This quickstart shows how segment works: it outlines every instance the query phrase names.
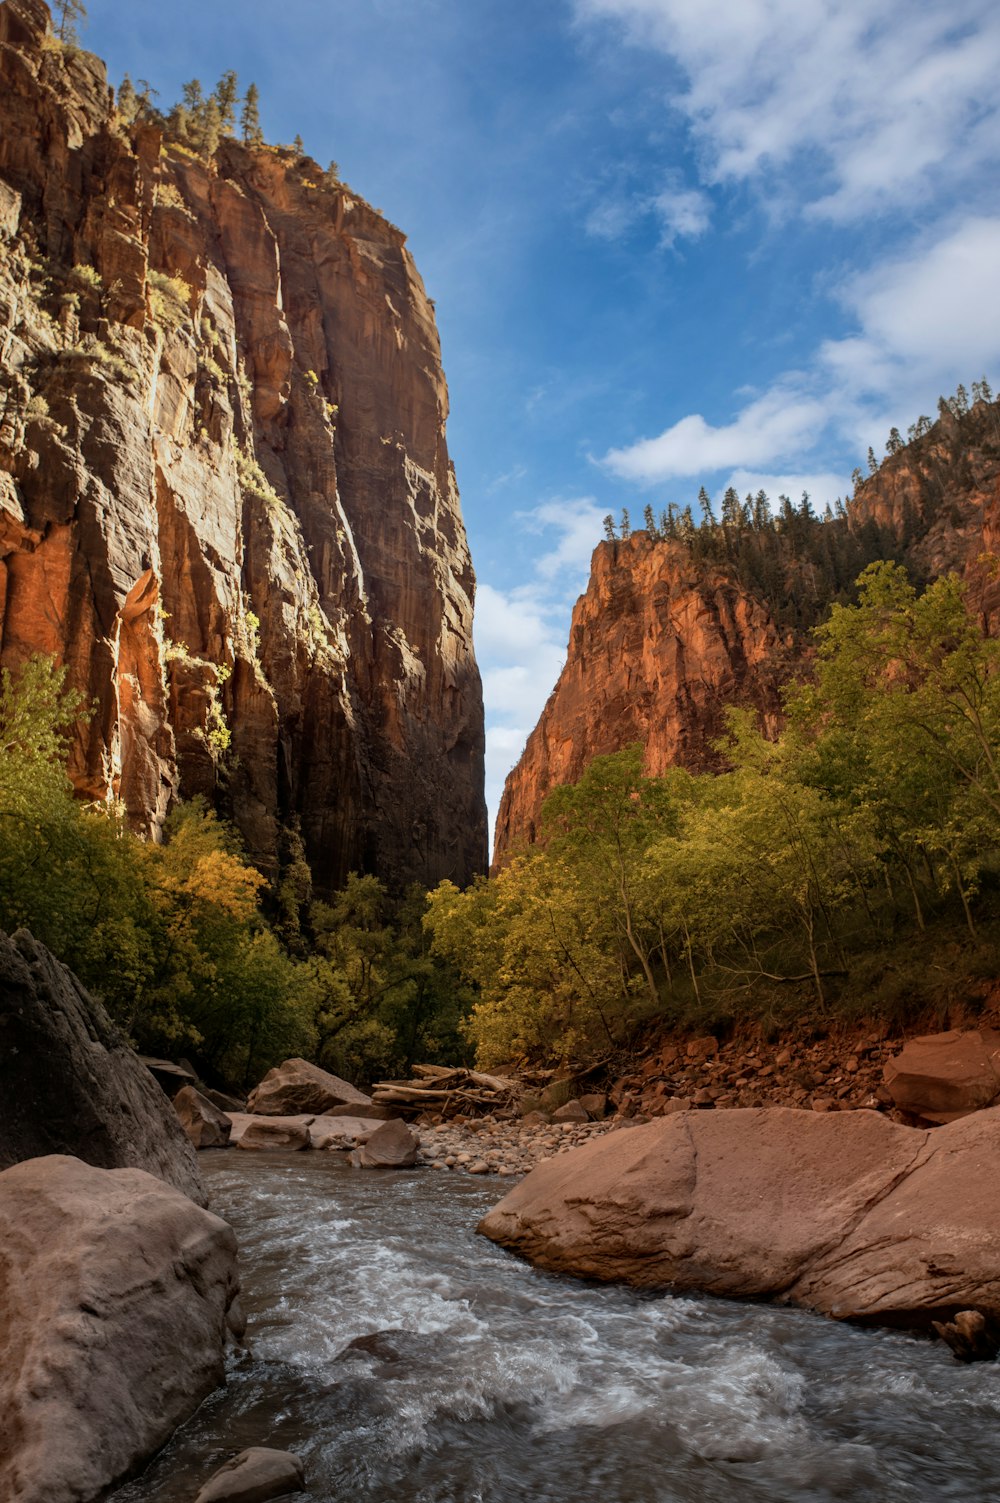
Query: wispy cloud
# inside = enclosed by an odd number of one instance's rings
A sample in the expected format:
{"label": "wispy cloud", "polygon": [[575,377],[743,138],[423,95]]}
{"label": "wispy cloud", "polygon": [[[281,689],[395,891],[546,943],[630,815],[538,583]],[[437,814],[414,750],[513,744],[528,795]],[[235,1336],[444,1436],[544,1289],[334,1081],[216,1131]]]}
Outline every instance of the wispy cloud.
{"label": "wispy cloud", "polygon": [[698,0],[575,0],[576,16],[585,21],[607,20],[621,24],[631,42],[660,50],[680,68],[687,85],[673,91],[670,104],[686,118],[700,152],[705,182],[781,179],[781,189],[822,217],[844,221],[902,205],[915,206],[932,193],[977,181],[985,163],[996,160],[1000,106],[996,83],[1000,59],[1000,14],[992,0],[964,0],[916,8],[906,0]]}
{"label": "wispy cloud", "polygon": [[710,196],[699,188],[687,187],[673,183],[653,192],[643,189],[629,191],[616,183],[601,187],[585,218],[585,229],[589,236],[610,241],[623,240],[638,228],[650,224],[656,227],[660,249],[671,249],[678,239],[696,239],[706,232],[711,222],[712,204]]}
{"label": "wispy cloud", "polygon": [[1000,218],[977,216],[877,267],[847,279],[838,296],[857,321],[854,333],[822,342],[803,369],[785,374],[766,391],[753,394],[728,421],[713,425],[700,414],[684,415],[657,436],[608,452],[601,463],[614,475],[643,484],[728,470],[754,473],[780,466],[790,474],[815,465],[824,439],[833,433],[853,444],[858,452],[886,432],[890,424],[911,421],[932,390],[949,394],[957,384],[1000,369],[1000,289],[995,272],[1000,260]]}

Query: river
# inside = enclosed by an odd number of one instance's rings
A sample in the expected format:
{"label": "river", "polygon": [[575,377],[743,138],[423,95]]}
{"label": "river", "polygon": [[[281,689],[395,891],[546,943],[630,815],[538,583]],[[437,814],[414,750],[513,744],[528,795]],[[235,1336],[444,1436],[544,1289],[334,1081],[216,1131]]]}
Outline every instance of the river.
{"label": "river", "polygon": [[[439,1172],[358,1172],[335,1153],[254,1155],[231,1151],[200,1155],[216,1211],[232,1222],[239,1238],[252,1359],[235,1361],[226,1389],[207,1401],[143,1475],[115,1491],[112,1503],[188,1503],[217,1465],[248,1445],[268,1445],[297,1451],[306,1463],[309,1503],[755,1503],[816,1503],[849,1498],[878,1503],[993,1503],[1000,1498],[1000,1366],[959,1366],[944,1346],[896,1333],[855,1330],[803,1312],[705,1299],[657,1297],[540,1274],[475,1234],[476,1221],[506,1190],[502,1182]],[[386,1330],[398,1333],[346,1354],[348,1342]]]}

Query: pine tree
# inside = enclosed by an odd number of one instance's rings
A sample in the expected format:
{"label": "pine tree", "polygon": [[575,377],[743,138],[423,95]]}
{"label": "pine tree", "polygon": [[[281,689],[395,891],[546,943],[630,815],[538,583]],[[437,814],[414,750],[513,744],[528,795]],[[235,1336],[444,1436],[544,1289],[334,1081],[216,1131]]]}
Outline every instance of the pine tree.
{"label": "pine tree", "polygon": [[323,182],[325,187],[330,188],[335,188],[339,186],[341,181],[339,165],[335,160],[331,160],[323,176]]}
{"label": "pine tree", "polygon": [[604,519],[604,527],[605,539],[610,542],[617,541],[617,535],[613,516],[609,512]]}
{"label": "pine tree", "polygon": [[874,475],[877,471],[879,466],[878,462],[873,449],[870,445],[868,449],[867,461],[870,474]]}
{"label": "pine tree", "polygon": [[705,487],[703,486],[699,489],[698,500],[702,513],[704,525],[713,529],[717,524],[716,519],[713,511],[710,497]]}
{"label": "pine tree", "polygon": [[650,539],[654,541],[658,540],[658,532],[652,506],[647,503],[644,509],[644,525]]}
{"label": "pine tree", "polygon": [[139,108],[139,98],[128,74],[126,73],[118,90],[116,103],[117,111],[122,120],[126,124],[131,124],[136,118]]}
{"label": "pine tree", "polygon": [[897,427],[893,426],[890,430],[889,436],[886,445],[886,451],[888,455],[893,455],[901,451],[904,447],[904,443]]}
{"label": "pine tree", "polygon": [[255,84],[251,83],[248,87],[245,95],[241,117],[241,131],[244,144],[255,147],[264,144],[264,138],[259,116],[259,90]]}
{"label": "pine tree", "polygon": [[969,409],[968,394],[964,385],[960,383],[956,391],[954,401],[954,407],[957,416],[962,416],[966,415]]}
{"label": "pine tree", "polygon": [[221,136],[221,113],[217,99],[213,94],[204,104],[199,122],[198,137],[198,149],[201,155],[210,160],[218,148]]}
{"label": "pine tree", "polygon": [[88,17],[83,0],[55,0],[54,10],[58,20],[56,34],[60,41],[68,46],[75,46],[79,44],[78,24],[83,25]]}
{"label": "pine tree", "polygon": [[236,107],[238,96],[238,78],[235,70],[229,70],[222,75],[216,88],[214,96],[217,102],[220,116],[220,134],[225,135],[233,135],[235,131]]}
{"label": "pine tree", "polygon": [[194,79],[189,81],[182,86],[182,96],[184,108],[193,119],[196,121],[204,107],[204,97],[200,80]]}
{"label": "pine tree", "polygon": [[861,470],[857,466],[852,472],[852,482],[855,492],[863,483],[864,478]]}
{"label": "pine tree", "polygon": [[621,512],[620,527],[621,538],[626,541],[631,535],[631,524],[628,510],[624,507]]}
{"label": "pine tree", "polygon": [[302,157],[305,153],[304,142],[300,134],[296,134],[293,143],[293,151],[297,157]]}

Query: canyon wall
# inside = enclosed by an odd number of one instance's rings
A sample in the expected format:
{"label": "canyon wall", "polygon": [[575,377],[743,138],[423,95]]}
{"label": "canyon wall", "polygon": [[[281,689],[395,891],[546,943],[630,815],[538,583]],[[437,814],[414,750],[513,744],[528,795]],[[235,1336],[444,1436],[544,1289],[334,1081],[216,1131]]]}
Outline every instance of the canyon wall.
{"label": "canyon wall", "polygon": [[[496,823],[494,858],[497,863],[535,840],[542,803],[552,787],[577,780],[590,760],[640,740],[646,748],[646,771],[655,775],[676,764],[697,771],[715,771],[722,764],[711,744],[722,734],[724,709],[731,704],[754,709],[766,735],[781,729],[781,686],[804,665],[811,647],[806,631],[777,625],[775,603],[762,591],[740,584],[737,570],[727,563],[697,562],[684,542],[654,539],[642,530],[623,540],[601,542],[594,551],[588,588],[574,609],[565,666],[519,761],[507,779]],[[944,411],[925,434],[886,458],[875,474],[859,484],[844,517],[822,525],[846,531],[865,557],[898,557],[921,580],[955,569],[967,579],[970,599],[991,631],[1000,623],[1000,403],[978,401],[969,413]],[[792,557],[789,572],[808,568]]]}
{"label": "canyon wall", "polygon": [[400,232],[347,188],[291,149],[223,142],[210,162],[117,114],[100,61],[55,42],[42,0],[0,3],[0,664],[12,669],[34,652],[54,653],[95,710],[76,730],[70,772],[81,797],[121,800],[134,827],[156,838],[175,799],[201,794],[238,823],[253,861],[272,876],[303,847],[321,888],[336,886],[351,868],[376,872],[394,884],[468,879],[486,865],[482,693],[472,645],[473,575],[445,433],[448,401],[432,307]]}

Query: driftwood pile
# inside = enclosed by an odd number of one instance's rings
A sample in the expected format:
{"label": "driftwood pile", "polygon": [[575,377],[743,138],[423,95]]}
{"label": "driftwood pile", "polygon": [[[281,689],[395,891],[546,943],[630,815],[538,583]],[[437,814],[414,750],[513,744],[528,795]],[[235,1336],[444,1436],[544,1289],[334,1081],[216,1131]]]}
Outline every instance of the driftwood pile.
{"label": "driftwood pile", "polygon": [[516,1081],[471,1070],[432,1065],[414,1065],[413,1071],[414,1078],[408,1081],[385,1081],[375,1083],[372,1089],[373,1103],[390,1106],[405,1116],[416,1116],[423,1112],[447,1118],[459,1115],[478,1116],[506,1109],[516,1108],[521,1088]]}

